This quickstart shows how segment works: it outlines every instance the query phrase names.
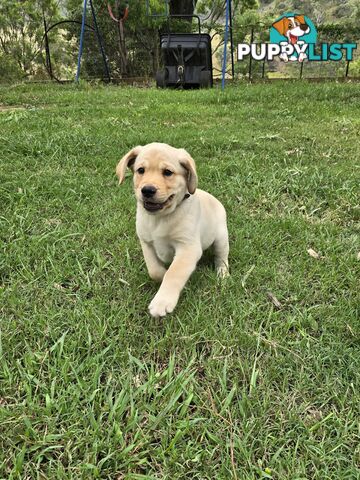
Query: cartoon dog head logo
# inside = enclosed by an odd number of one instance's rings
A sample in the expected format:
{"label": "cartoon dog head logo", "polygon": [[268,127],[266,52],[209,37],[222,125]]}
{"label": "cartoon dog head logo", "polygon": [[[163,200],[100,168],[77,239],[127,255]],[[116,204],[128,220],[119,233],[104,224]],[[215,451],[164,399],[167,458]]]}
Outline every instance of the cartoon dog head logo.
{"label": "cartoon dog head logo", "polygon": [[[317,32],[315,27],[311,20],[307,16],[293,13],[286,13],[275,21],[270,29],[270,42],[280,44],[283,46],[287,44],[294,47],[295,45],[300,46],[311,43],[316,43]],[[290,56],[283,52],[279,57],[284,61],[297,61],[301,62],[307,57],[306,52],[296,53],[297,49],[291,48],[288,50],[294,52]]]}

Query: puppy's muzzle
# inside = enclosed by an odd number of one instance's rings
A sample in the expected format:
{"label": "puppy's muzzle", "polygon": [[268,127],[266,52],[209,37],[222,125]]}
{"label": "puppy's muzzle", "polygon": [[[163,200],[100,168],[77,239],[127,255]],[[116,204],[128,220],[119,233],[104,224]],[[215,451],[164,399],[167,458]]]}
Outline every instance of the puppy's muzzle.
{"label": "puppy's muzzle", "polygon": [[157,201],[151,198],[144,198],[143,203],[145,209],[150,212],[155,212],[163,209],[169,205],[173,199],[175,195],[176,194],[171,194],[166,201],[162,202],[155,202]]}
{"label": "puppy's muzzle", "polygon": [[153,185],[147,185],[143,187],[142,188],[141,190],[143,197],[148,198],[152,198],[155,194],[157,190]]}

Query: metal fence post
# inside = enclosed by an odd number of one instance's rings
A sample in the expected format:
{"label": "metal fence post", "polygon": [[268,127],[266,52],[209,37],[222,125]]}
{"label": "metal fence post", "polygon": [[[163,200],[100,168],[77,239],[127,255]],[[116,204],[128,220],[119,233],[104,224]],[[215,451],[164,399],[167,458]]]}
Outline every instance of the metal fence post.
{"label": "metal fence post", "polygon": [[350,61],[348,60],[346,65],[345,78],[349,77],[348,76],[349,70]]}
{"label": "metal fence post", "polygon": [[[249,80],[251,83],[252,77],[252,58],[250,54],[249,61]],[[254,34],[254,29],[252,25],[251,30],[251,35],[250,44],[254,43],[253,42]]]}

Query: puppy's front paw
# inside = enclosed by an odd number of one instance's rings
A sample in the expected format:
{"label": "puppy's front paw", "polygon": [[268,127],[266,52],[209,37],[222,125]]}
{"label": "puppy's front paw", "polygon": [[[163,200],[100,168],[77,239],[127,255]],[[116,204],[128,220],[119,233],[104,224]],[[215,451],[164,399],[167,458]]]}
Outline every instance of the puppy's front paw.
{"label": "puppy's front paw", "polygon": [[171,313],[174,309],[177,303],[177,298],[172,298],[169,296],[167,297],[157,294],[150,303],[149,307],[149,311],[152,316],[156,318],[159,317],[164,317],[167,313]]}

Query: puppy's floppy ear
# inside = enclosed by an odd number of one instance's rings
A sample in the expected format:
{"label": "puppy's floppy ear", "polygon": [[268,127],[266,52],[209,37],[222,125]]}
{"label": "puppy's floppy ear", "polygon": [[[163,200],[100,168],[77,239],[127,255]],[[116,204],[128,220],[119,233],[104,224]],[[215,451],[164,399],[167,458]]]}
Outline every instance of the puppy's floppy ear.
{"label": "puppy's floppy ear", "polygon": [[288,29],[288,25],[289,19],[288,21],[287,17],[284,17],[272,24],[272,28],[273,26],[281,35],[285,36],[285,34]]}
{"label": "puppy's floppy ear", "polygon": [[304,24],[302,25],[306,24],[305,18],[304,15],[296,15],[295,18],[297,20],[301,23],[299,24]]}
{"label": "puppy's floppy ear", "polygon": [[123,181],[125,177],[126,167],[132,168],[137,156],[138,156],[142,148],[142,146],[136,146],[131,150],[121,159],[116,168],[116,174],[119,180],[120,185]]}
{"label": "puppy's floppy ear", "polygon": [[198,180],[195,163],[193,159],[188,152],[184,149],[179,149],[180,153],[180,158],[179,162],[187,171],[187,187],[190,194],[194,193],[197,187]]}

